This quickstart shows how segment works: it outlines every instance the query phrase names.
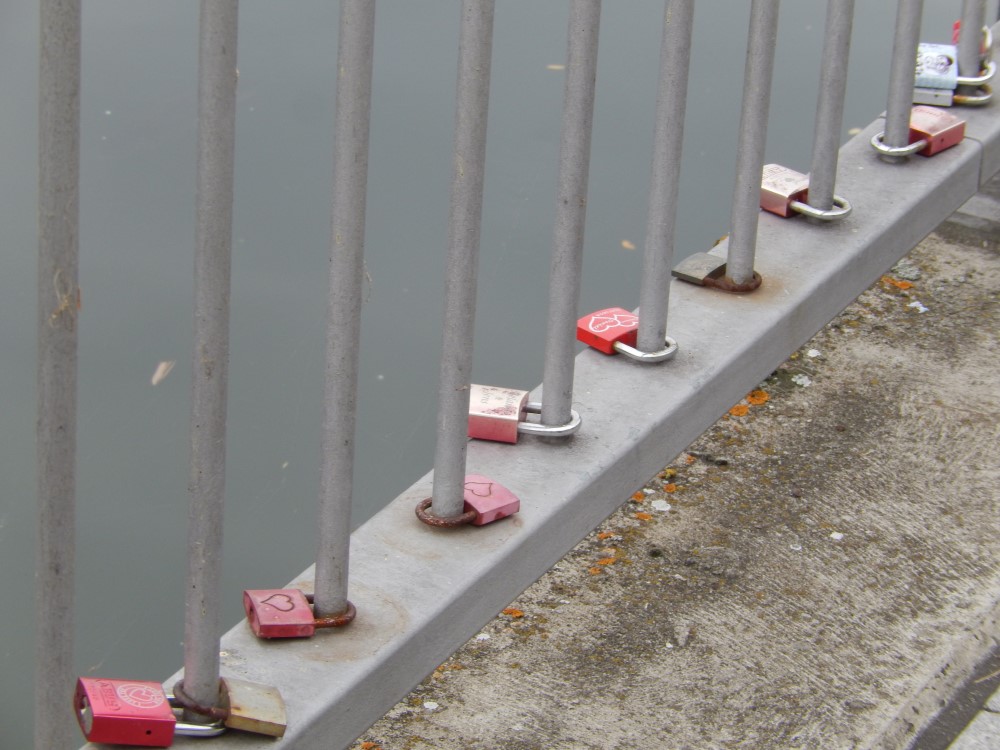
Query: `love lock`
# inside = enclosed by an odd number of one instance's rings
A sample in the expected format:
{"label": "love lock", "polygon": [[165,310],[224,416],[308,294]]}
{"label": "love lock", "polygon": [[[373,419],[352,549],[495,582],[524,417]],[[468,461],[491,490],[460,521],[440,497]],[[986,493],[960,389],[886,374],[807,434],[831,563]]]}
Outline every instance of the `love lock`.
{"label": "love lock", "polygon": [[[939,106],[966,105],[982,105],[991,101],[992,93],[989,84],[995,75],[996,65],[991,59],[992,41],[990,30],[984,27],[984,53],[980,58],[980,75],[972,77],[959,76],[957,46],[948,44],[920,43],[917,52],[914,83],[913,103]],[[958,87],[974,87],[977,91],[973,94],[955,94]]]}
{"label": "love lock", "polygon": [[332,617],[316,618],[312,605],[313,596],[304,593],[298,589],[245,590],[243,594],[243,602],[249,625],[256,636],[267,639],[280,638],[310,637],[314,635],[317,628],[343,627],[355,619],[356,613],[355,606],[348,601],[345,613]]}
{"label": "love lock", "polygon": [[768,164],[763,167],[760,200],[760,208],[785,218],[799,213],[823,221],[832,221],[846,217],[851,211],[851,207],[847,200],[835,195],[833,200],[835,208],[825,210],[812,207],[808,202],[809,181],[808,176],[778,164]]}
{"label": "love lock", "polygon": [[726,258],[709,253],[696,253],[689,256],[676,265],[672,270],[672,275],[680,280],[690,283],[732,293],[743,293],[753,291],[762,285],[762,277],[755,271],[751,280],[745,284],[735,286],[726,276]]}
{"label": "love lock", "polygon": [[518,513],[520,506],[519,499],[508,489],[499,483],[483,475],[470,474],[465,477],[463,492],[464,505],[462,514],[453,518],[444,518],[435,516],[428,512],[432,505],[433,498],[426,498],[417,505],[416,514],[419,520],[428,525],[443,528],[452,528],[468,524],[481,526]]}
{"label": "love lock", "polygon": [[228,728],[220,721],[204,725],[179,722],[173,711],[181,708],[174,697],[167,694],[159,683],[153,682],[91,678],[79,678],[74,697],[74,709],[83,734],[89,742],[148,747],[170,747],[175,736],[213,737],[222,734]]}
{"label": "love lock", "polygon": [[528,414],[541,414],[541,403],[528,401],[528,392],[515,389],[471,384],[468,432],[470,438],[510,443],[516,443],[519,434],[524,433],[552,437],[566,437],[575,433],[581,425],[581,419],[578,413],[571,410],[571,420],[566,425],[547,425],[527,421]]}
{"label": "love lock", "polygon": [[879,133],[872,138],[871,144],[880,155],[895,159],[916,154],[929,157],[958,144],[963,140],[965,131],[965,120],[944,110],[931,106],[920,105],[912,107],[909,127],[909,145],[901,147],[888,147],[883,142],[884,133]]}
{"label": "love lock", "polygon": [[202,706],[195,703],[184,691],[183,680],[176,683],[173,689],[175,699],[184,709],[222,722],[226,728],[238,730],[275,737],[283,737],[287,724],[284,700],[276,688],[229,677],[220,677],[217,706]]}
{"label": "love lock", "polygon": [[666,336],[664,348],[655,352],[643,352],[636,348],[639,319],[635,314],[618,307],[600,310],[580,318],[577,322],[577,340],[605,354],[611,355],[619,353],[637,361],[650,363],[666,361],[674,356],[678,348],[677,343],[672,339]]}

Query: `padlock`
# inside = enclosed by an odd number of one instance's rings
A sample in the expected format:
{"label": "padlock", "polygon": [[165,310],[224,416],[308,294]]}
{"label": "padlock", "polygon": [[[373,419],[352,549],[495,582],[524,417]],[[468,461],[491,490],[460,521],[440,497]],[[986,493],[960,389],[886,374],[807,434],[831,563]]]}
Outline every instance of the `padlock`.
{"label": "padlock", "polygon": [[794,213],[793,203],[808,203],[808,176],[778,164],[768,164],[763,167],[760,197],[760,208],[786,218]]}
{"label": "padlock", "polygon": [[218,695],[214,705],[199,705],[187,694],[182,679],[174,685],[173,691],[178,707],[221,723],[224,728],[238,730],[275,737],[283,737],[287,724],[284,700],[276,688],[229,677],[220,677]]}
{"label": "padlock", "polygon": [[958,78],[957,47],[949,44],[919,43],[917,49],[914,86],[935,89],[955,90],[958,85]]}
{"label": "padlock", "polygon": [[852,207],[845,199],[837,195],[833,195],[833,207],[826,209],[820,209],[808,204],[808,194],[809,180],[808,176],[778,164],[768,164],[763,167],[760,200],[761,209],[785,217],[801,214],[816,220],[829,222],[843,219],[851,213]]}
{"label": "padlock", "polygon": [[297,589],[268,590],[245,590],[243,594],[243,604],[251,630],[260,638],[285,638],[310,637],[314,635],[317,628],[327,628],[338,627],[349,624],[355,618],[356,610],[349,601],[347,611],[342,615],[324,618],[317,618],[312,607],[312,595],[308,595]]}
{"label": "padlock", "polygon": [[220,707],[225,714],[224,725],[229,728],[276,737],[283,737],[287,726],[285,705],[282,697],[276,688],[229,677],[220,677]]}
{"label": "padlock", "polygon": [[425,498],[416,506],[416,514],[419,520],[430,526],[440,528],[456,528],[470,524],[481,526],[517,513],[520,507],[519,499],[504,486],[485,476],[472,474],[465,477],[463,488],[463,511],[455,517],[441,517],[433,514],[433,497]]}
{"label": "padlock", "polygon": [[924,156],[931,156],[955,145],[963,141],[965,130],[965,120],[939,108],[923,105],[913,106],[911,111],[909,137],[909,143],[914,145],[921,141],[925,142],[926,146],[917,152]]}
{"label": "padlock", "polygon": [[518,426],[524,423],[527,415],[528,392],[509,388],[471,384],[470,389],[470,404],[468,424],[468,436],[472,438],[510,443],[516,443],[518,438]]}
{"label": "padlock", "polygon": [[[988,103],[993,95],[989,86],[996,70],[995,64],[990,58],[992,42],[988,27],[984,31],[984,43],[981,49],[980,75],[968,77],[959,75],[957,47],[953,44],[919,43],[917,51],[913,95],[913,102],[917,104],[949,107],[954,104],[979,105]],[[956,93],[959,87],[976,89],[975,93]]]}
{"label": "padlock", "polygon": [[519,434],[524,433],[548,437],[567,437],[577,431],[581,423],[580,415],[572,409],[569,423],[558,425],[544,425],[538,422],[527,420],[528,415],[541,413],[541,403],[527,401],[529,392],[508,388],[470,384],[470,403],[467,433],[470,438],[510,443],[517,443]]}
{"label": "padlock", "polygon": [[600,310],[580,318],[577,322],[577,339],[585,344],[605,354],[615,354],[617,350],[616,343],[635,348],[639,318],[635,314],[618,307]]}
{"label": "padlock", "polygon": [[[683,260],[672,269],[672,275],[682,281],[731,293],[742,293],[754,291],[762,285],[762,277],[755,270],[750,281],[744,284],[736,285],[727,278],[726,273],[727,264],[726,258],[710,253],[694,253]],[[716,244],[717,246],[729,238],[725,237]]]}
{"label": "padlock", "polygon": [[476,511],[476,518],[472,521],[472,525],[484,525],[512,515],[518,512],[520,507],[519,499],[508,489],[499,483],[483,475],[470,474],[465,477],[464,488],[464,511]]}
{"label": "padlock", "polygon": [[173,698],[167,694],[159,683],[82,677],[78,679],[74,700],[74,709],[83,734],[89,742],[148,747],[171,747],[175,735],[213,737],[227,730],[219,721],[204,725],[178,722],[174,713]]}

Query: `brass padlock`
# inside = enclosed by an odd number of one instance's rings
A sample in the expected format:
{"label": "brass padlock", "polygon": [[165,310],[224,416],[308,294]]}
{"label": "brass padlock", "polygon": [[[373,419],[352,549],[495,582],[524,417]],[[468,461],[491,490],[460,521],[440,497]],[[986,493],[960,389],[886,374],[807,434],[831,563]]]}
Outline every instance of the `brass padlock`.
{"label": "brass padlock", "polygon": [[178,704],[186,710],[221,722],[227,728],[276,737],[283,737],[287,724],[285,705],[281,695],[276,688],[229,677],[220,677],[218,698],[215,706],[205,706],[195,703],[184,689],[183,680],[177,682],[172,691]]}
{"label": "brass padlock", "polygon": [[227,713],[223,723],[229,728],[276,737],[283,737],[287,726],[285,705],[282,697],[276,688],[229,677],[220,677],[220,707]]}

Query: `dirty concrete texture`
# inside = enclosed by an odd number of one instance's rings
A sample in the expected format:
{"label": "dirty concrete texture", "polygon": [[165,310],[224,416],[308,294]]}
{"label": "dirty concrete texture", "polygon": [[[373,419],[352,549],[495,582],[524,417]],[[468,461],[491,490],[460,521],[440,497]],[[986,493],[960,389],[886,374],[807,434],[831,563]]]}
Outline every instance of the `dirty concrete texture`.
{"label": "dirty concrete texture", "polygon": [[1000,314],[1000,252],[974,228],[952,226],[949,239],[932,234],[663,470],[357,741],[354,750],[622,748],[906,748],[997,641],[1000,592],[1000,426],[1000,365],[997,342]]}

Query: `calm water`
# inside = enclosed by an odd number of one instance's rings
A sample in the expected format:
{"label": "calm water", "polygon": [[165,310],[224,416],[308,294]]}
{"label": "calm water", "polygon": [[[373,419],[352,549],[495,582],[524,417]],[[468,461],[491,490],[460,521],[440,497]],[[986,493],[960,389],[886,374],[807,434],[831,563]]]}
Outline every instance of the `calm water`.
{"label": "calm water", "polygon": [[[196,115],[197,3],[192,0],[93,0],[84,9],[82,153],[77,612],[75,637],[78,672],[95,676],[163,679],[181,663],[194,206]],[[245,0],[241,7],[225,576],[225,623],[240,619],[240,590],[283,585],[310,563],[318,482],[337,4],[312,0],[283,3]],[[457,1],[383,1],[378,10],[366,261],[371,283],[364,311],[354,525],[360,524],[432,466],[458,26]],[[564,61],[566,1],[500,0],[497,10],[474,380],[528,390],[540,380],[563,75],[546,67]],[[28,0],[0,3],[0,224],[2,228],[0,342],[0,749],[30,747],[33,642],[35,258],[37,8]],[[662,0],[604,3],[581,310],[637,305],[641,251],[623,249],[623,239],[642,247]],[[704,0],[698,4],[677,240],[677,255],[705,250],[727,230],[749,3]],[[825,2],[799,0],[783,7],[767,159],[807,171]],[[858,2],[844,130],[871,122],[884,107],[894,2]],[[947,42],[957,3],[926,3],[923,39]],[[149,381],[160,361],[178,364],[156,387]]]}

